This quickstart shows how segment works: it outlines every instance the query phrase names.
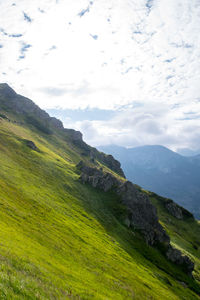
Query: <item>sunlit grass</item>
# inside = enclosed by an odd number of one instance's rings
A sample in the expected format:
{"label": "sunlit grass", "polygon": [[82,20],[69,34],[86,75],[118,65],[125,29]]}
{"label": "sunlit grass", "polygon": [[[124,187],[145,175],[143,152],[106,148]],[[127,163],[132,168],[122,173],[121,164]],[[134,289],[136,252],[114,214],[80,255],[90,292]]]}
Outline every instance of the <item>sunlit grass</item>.
{"label": "sunlit grass", "polygon": [[[166,260],[159,250],[148,247],[138,233],[134,233],[123,225],[118,218],[120,211],[116,197],[111,193],[103,193],[79,182],[75,166],[82,158],[79,150],[59,134],[48,136],[29,129],[20,125],[5,121],[1,121],[0,126],[0,258],[0,299],[145,299],[198,299],[197,293],[188,288],[184,288],[179,281],[184,281],[192,288],[197,291],[197,284],[179,269]],[[177,240],[171,231],[174,242],[192,255],[195,255],[185,241]],[[25,145],[23,139],[33,140],[40,152],[32,150]]]}

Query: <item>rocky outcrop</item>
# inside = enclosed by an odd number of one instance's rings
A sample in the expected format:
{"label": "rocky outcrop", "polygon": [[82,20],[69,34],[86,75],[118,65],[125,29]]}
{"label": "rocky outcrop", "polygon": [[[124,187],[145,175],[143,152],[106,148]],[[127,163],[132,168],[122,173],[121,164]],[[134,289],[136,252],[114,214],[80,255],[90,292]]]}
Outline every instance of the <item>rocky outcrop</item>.
{"label": "rocky outcrop", "polygon": [[167,200],[165,204],[165,206],[169,213],[176,218],[180,220],[184,219],[183,218],[183,215],[181,207],[179,207],[176,203],[171,200]]}
{"label": "rocky outcrop", "polygon": [[79,131],[77,131],[73,129],[67,129],[65,128],[64,130],[68,135],[74,143],[79,142],[83,142],[82,137],[82,133]]}
{"label": "rocky outcrop", "polygon": [[39,150],[33,141],[29,140],[24,140],[25,143],[27,147],[31,148],[32,150],[37,151]]}
{"label": "rocky outcrop", "polygon": [[89,146],[85,143],[83,142],[81,149],[83,150],[82,154],[83,156],[87,156],[89,157],[91,162],[95,162],[95,160],[99,161],[113,171],[118,174],[122,177],[125,178],[125,175],[121,167],[121,166],[120,162],[115,159],[112,155],[108,155],[102,152],[100,152],[95,148]]}
{"label": "rocky outcrop", "polygon": [[9,119],[5,114],[0,113],[0,119],[10,120]]}
{"label": "rocky outcrop", "polygon": [[96,160],[100,162],[107,167],[121,176],[125,178],[125,176],[123,170],[122,170],[120,162],[115,159],[112,155],[108,155],[104,153],[100,152],[95,148],[88,145],[83,141],[81,132],[71,129],[64,129],[64,130],[70,138],[74,145],[75,145],[80,148],[82,157],[83,156],[89,158],[90,161],[94,163],[95,161]]}
{"label": "rocky outcrop", "polygon": [[82,133],[73,129],[65,129],[61,121],[53,117],[50,117],[48,113],[39,108],[33,101],[27,98],[17,94],[8,84],[4,83],[0,85],[0,110],[1,108],[3,113],[5,111],[13,112],[22,116],[21,121],[35,127],[38,130],[44,134],[48,135],[53,134],[55,130],[60,132],[62,135],[66,136],[66,141],[70,142],[81,150],[80,152],[83,156],[88,158],[91,162],[95,163],[95,160],[99,161],[106,166],[123,177],[125,176],[118,161],[114,159],[112,155],[107,155],[88,145],[83,141]]}
{"label": "rocky outcrop", "polygon": [[82,160],[77,166],[78,169],[82,171],[81,172],[80,178],[83,183],[88,183],[94,187],[94,188],[98,188],[106,192],[118,186],[120,181],[117,179],[116,178],[116,177],[109,173],[104,173],[102,170],[95,168],[90,167],[84,164]]}
{"label": "rocky outcrop", "polygon": [[127,210],[127,214],[125,218],[124,223],[126,226],[131,227],[140,231],[144,237],[148,245],[161,245],[165,252],[168,259],[174,263],[181,266],[189,274],[191,274],[194,268],[194,263],[186,256],[182,255],[181,251],[173,248],[170,244],[170,239],[163,228],[159,222],[156,209],[151,203],[148,196],[144,193],[132,183],[128,181],[121,180],[117,178],[113,175],[100,169],[88,166],[82,161],[76,166],[80,172],[81,170],[80,179],[83,183],[87,183],[91,185],[95,188],[101,189],[105,192],[112,190],[120,200]]}
{"label": "rocky outcrop", "polygon": [[170,244],[166,253],[167,258],[174,263],[178,265],[181,265],[184,270],[185,271],[190,275],[194,269],[194,263],[190,260],[188,256],[182,255],[181,251],[177,249],[174,249]]}
{"label": "rocky outcrop", "polygon": [[163,244],[166,247],[169,243],[169,238],[165,231],[160,224],[158,220],[156,208],[152,205],[147,195],[138,190],[134,184],[128,181],[126,181],[119,185],[116,191],[117,194],[119,195],[122,202],[130,211],[129,218],[131,226],[141,231],[146,241],[149,245],[153,245],[159,243]]}
{"label": "rocky outcrop", "polygon": [[128,181],[123,181],[117,178],[113,175],[109,173],[99,169],[87,166],[82,161],[76,166],[81,172],[80,178],[83,183],[87,183],[91,184],[94,188],[98,188],[106,192],[110,190],[114,191],[120,199],[122,204],[128,209],[128,218],[130,226],[140,230],[143,234],[147,243],[150,245],[153,245],[160,242],[161,243],[167,245],[169,244],[169,238],[160,224],[159,225],[156,209],[151,203],[147,195],[139,191],[134,185],[134,184]]}
{"label": "rocky outcrop", "polygon": [[15,91],[6,83],[1,83],[0,86],[0,93],[2,96],[3,97],[8,98],[12,98],[16,96],[17,95]]}
{"label": "rocky outcrop", "polygon": [[38,119],[41,123],[44,122],[46,126],[47,124],[52,127],[55,128],[64,129],[63,125],[61,121],[53,117],[50,117],[48,113],[41,109],[31,100],[16,93],[8,84],[4,83],[0,85],[0,108],[2,107],[3,109],[13,111],[18,114],[25,115],[27,118],[32,117]]}
{"label": "rocky outcrop", "polygon": [[108,155],[106,154],[101,152],[101,153],[98,152],[99,157],[102,162],[112,170],[121,176],[125,178],[125,176],[123,170],[121,169],[121,165],[119,161],[116,160],[112,155]]}
{"label": "rocky outcrop", "polygon": [[46,112],[42,110],[31,100],[27,98],[17,94],[14,90],[5,83],[6,84],[0,84],[0,106],[2,106],[7,109],[13,111],[18,114],[27,114],[25,113],[33,114],[38,117],[44,119],[42,118],[46,119],[50,117],[49,116]]}
{"label": "rocky outcrop", "polygon": [[167,198],[165,198],[153,192],[149,192],[149,195],[154,198],[158,199],[159,201],[168,212],[170,214],[176,218],[180,220],[184,219],[185,218],[190,218],[194,219],[194,218],[193,214],[181,206],[176,203],[172,200]]}
{"label": "rocky outcrop", "polygon": [[64,129],[63,124],[61,121],[54,117],[50,117],[49,121],[52,126],[57,129]]}

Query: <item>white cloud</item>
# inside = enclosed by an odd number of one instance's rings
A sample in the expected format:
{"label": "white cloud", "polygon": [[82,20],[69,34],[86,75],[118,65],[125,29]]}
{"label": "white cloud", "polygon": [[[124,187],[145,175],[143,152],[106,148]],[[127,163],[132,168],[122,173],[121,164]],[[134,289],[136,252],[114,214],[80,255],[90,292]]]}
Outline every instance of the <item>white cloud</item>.
{"label": "white cloud", "polygon": [[[109,122],[93,121],[75,125],[84,129],[85,133],[92,129],[88,135],[88,141],[93,144],[100,143],[94,132],[100,133],[102,139],[105,132],[105,142],[114,140],[124,144],[161,143],[169,143],[174,147],[178,143],[195,145],[195,139],[198,135],[199,121],[197,117],[190,120],[183,120],[186,112],[197,112],[199,108],[200,90],[199,86],[200,78],[200,45],[199,26],[200,4],[198,0],[155,0],[150,2],[143,0],[106,0],[96,1],[80,0],[75,1],[35,0],[27,1],[23,0],[9,1],[0,1],[0,80],[0,82],[7,82],[20,93],[31,98],[43,108],[69,108],[74,109],[95,108],[115,110],[119,110],[126,106],[126,111],[119,113],[117,118]],[[141,110],[133,111],[129,108],[137,104],[142,105]],[[189,128],[194,128],[189,138]],[[156,113],[152,112],[152,108],[156,109]],[[30,46],[23,50],[26,45]]]}
{"label": "white cloud", "polygon": [[[131,147],[147,145],[161,144],[174,150],[181,148],[186,148],[199,149],[200,127],[200,113],[196,113],[192,111],[188,112],[188,106],[173,108],[168,105],[158,106],[156,102],[140,106],[127,110],[118,111],[115,116],[108,120],[97,121],[93,120],[75,121],[71,120],[63,123],[68,127],[73,127],[82,132],[85,141],[96,146],[114,144]],[[200,102],[198,106],[200,112]]]}

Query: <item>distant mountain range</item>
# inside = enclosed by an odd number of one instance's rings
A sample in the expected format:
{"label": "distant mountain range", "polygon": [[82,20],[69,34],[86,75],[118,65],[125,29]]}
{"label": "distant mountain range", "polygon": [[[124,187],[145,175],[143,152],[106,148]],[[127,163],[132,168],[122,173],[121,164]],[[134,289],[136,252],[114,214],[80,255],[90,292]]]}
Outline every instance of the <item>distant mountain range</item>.
{"label": "distant mountain range", "polygon": [[196,218],[200,218],[200,155],[193,156],[189,157],[183,156],[162,146],[145,146],[127,149],[127,148],[112,145],[110,146],[102,146],[98,149],[112,155],[121,162],[121,164],[127,178],[131,181],[139,185],[145,189],[152,191],[166,197],[171,198],[194,214]]}
{"label": "distant mountain range", "polygon": [[190,156],[188,157],[193,156],[200,155],[200,149],[196,150],[192,150],[188,148],[180,148],[179,150],[178,148],[176,152],[180,154],[181,155],[186,156]]}

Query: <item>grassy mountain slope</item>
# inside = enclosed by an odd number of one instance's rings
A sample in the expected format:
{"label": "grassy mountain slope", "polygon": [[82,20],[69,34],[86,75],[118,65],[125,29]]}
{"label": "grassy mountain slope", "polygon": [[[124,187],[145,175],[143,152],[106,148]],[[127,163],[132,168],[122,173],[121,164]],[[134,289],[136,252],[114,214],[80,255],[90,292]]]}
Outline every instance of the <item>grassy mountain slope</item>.
{"label": "grassy mountain slope", "polygon": [[166,230],[170,237],[173,245],[187,255],[189,255],[195,262],[196,267],[194,273],[193,271],[193,276],[198,280],[200,280],[199,274],[200,268],[200,239],[199,241],[200,233],[200,221],[188,217],[184,217],[183,220],[179,220],[170,214],[165,207],[165,203],[167,199],[150,192],[147,192],[150,196],[152,203],[157,207],[158,213],[159,218],[161,223]]}
{"label": "grassy mountain slope", "polygon": [[[28,122],[20,115],[1,107],[0,113],[9,117],[0,119],[0,260],[0,299],[169,299],[199,299],[200,289],[198,263],[195,271],[196,281],[189,277],[178,267],[168,261],[159,250],[146,245],[143,239],[139,234],[124,226],[119,220],[120,211],[116,198],[111,192],[104,193],[89,186],[80,183],[76,165],[81,159],[89,160],[91,158],[82,155],[82,150],[71,142],[70,138],[56,130],[50,134]],[[176,245],[186,250],[197,260],[199,252],[195,255],[192,248],[187,248],[187,240],[178,239]],[[26,140],[32,140],[38,148],[37,152],[27,146]],[[192,242],[196,244],[196,238],[191,237]],[[169,231],[173,235],[173,228],[169,227]],[[188,223],[183,224],[189,230]]]}

